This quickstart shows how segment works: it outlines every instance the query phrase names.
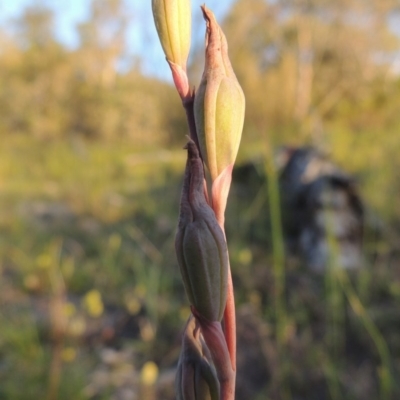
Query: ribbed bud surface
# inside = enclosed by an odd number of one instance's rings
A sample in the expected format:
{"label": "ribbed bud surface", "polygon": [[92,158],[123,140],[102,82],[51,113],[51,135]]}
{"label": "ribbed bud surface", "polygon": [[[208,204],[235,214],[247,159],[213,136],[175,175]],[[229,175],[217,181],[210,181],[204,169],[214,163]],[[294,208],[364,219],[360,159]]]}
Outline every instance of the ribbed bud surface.
{"label": "ribbed bud surface", "polygon": [[190,141],[187,146],[188,156],[181,199],[179,223],[175,243],[176,252],[186,292],[191,303],[200,314],[209,321],[221,321],[226,303],[228,271],[228,256],[227,247],[223,231],[218,224],[214,212],[207,202],[204,191],[204,175],[203,164],[200,158],[198,150],[194,142]]}
{"label": "ribbed bud surface", "polygon": [[180,66],[185,69],[190,48],[191,34],[191,7],[190,0],[152,0],[152,7],[153,15],[158,35],[167,60],[172,62]]}
{"label": "ribbed bud surface", "polygon": [[227,41],[212,12],[203,5],[202,10],[207,25],[206,42],[205,67],[200,85],[196,94],[194,108],[196,127],[201,153],[214,181],[226,167],[233,164],[236,158],[241,138],[244,120],[245,106],[245,99],[244,94],[232,68],[228,55]]}

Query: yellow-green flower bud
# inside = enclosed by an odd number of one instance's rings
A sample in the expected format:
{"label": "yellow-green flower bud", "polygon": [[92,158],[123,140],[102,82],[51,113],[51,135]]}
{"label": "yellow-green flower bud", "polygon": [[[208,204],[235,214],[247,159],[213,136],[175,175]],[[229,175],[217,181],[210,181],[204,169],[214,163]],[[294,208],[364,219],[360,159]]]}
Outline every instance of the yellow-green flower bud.
{"label": "yellow-green flower bud", "polygon": [[204,190],[204,168],[195,142],[191,141],[187,144],[188,156],[181,199],[179,223],[175,243],[176,252],[186,292],[191,303],[198,313],[210,321],[221,321],[226,305],[228,270],[229,266],[227,246],[224,234],[217,221],[214,212],[207,202]]}
{"label": "yellow-green flower bud", "polygon": [[155,24],[162,47],[168,61],[172,62],[180,66],[185,70],[190,47],[191,35],[191,7],[190,0],[152,0],[152,8]]}
{"label": "yellow-green flower bud", "polygon": [[217,378],[215,370],[211,363],[211,358],[206,345],[202,339],[199,328],[195,319],[191,315],[185,329],[180,357],[175,381],[177,396],[177,400],[219,400],[219,382]]}
{"label": "yellow-green flower bud", "polygon": [[226,167],[233,165],[238,151],[244,122],[245,104],[245,98],[242,89],[237,80],[229,59],[227,41],[212,12],[202,5],[203,14],[207,24],[205,66],[201,82],[195,97],[194,108],[196,128],[202,156],[210,172],[213,182]]}

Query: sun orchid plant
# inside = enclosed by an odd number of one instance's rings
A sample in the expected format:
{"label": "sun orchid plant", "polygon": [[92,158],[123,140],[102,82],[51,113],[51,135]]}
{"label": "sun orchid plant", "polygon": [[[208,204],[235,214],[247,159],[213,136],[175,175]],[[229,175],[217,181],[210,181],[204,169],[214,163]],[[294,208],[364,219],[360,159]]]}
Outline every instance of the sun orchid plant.
{"label": "sun orchid plant", "polygon": [[[232,172],[239,146],[244,122],[245,100],[243,92],[230,63],[226,38],[213,13],[205,6],[201,7],[206,24],[205,53],[205,64],[201,82],[197,91],[191,90],[187,74],[187,66],[191,37],[191,0],[152,0],[152,8],[155,24],[161,44],[171,71],[175,86],[185,108],[190,136],[186,146],[187,158],[181,199],[179,220],[175,243],[175,248],[185,290],[191,306],[191,314],[185,327],[176,378],[177,400],[234,400],[236,365],[236,331],[234,298],[228,251],[224,228],[224,217],[232,176]],[[206,181],[205,168],[209,171],[210,183]]]}

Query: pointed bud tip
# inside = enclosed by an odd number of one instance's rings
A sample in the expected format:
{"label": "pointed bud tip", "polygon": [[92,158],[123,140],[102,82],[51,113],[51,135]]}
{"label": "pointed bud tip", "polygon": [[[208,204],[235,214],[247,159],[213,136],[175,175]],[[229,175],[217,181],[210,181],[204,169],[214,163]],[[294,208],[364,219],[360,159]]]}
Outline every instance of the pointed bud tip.
{"label": "pointed bud tip", "polygon": [[[201,6],[202,14],[203,12],[203,17],[206,22],[206,26],[207,36],[210,34],[210,30],[214,28],[215,30],[218,26],[215,16],[212,11],[205,6],[205,4]],[[206,37],[206,46],[208,41],[208,40]]]}
{"label": "pointed bud tip", "polygon": [[187,148],[188,154],[188,158],[191,160],[200,158],[199,150],[198,149],[195,143],[192,139],[188,138],[189,140],[185,147],[186,150]]}

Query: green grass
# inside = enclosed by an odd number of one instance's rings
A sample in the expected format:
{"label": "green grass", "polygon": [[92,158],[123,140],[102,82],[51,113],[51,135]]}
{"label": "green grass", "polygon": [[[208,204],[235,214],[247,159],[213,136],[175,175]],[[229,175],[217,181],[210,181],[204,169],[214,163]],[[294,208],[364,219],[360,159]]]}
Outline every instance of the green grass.
{"label": "green grass", "polygon": [[[57,390],[60,399],[85,398],[84,391],[98,357],[94,351],[87,353],[83,361],[81,354],[86,346],[80,333],[76,338],[72,332],[80,322],[94,319],[83,300],[85,294],[93,290],[101,294],[100,300],[107,307],[115,307],[131,314],[143,314],[139,335],[141,359],[160,357],[154,344],[157,339],[160,347],[166,346],[165,340],[159,339],[157,330],[158,320],[175,313],[176,302],[164,300],[177,284],[178,276],[175,272],[173,242],[180,186],[177,171],[182,169],[185,161],[183,151],[167,152],[143,149],[139,152],[132,143],[39,142],[23,138],[15,138],[3,143],[0,156],[0,206],[3,211],[0,220],[0,296],[2,328],[0,335],[0,350],[3,366],[0,370],[0,380],[8,383],[1,386],[0,398],[47,398],[49,387],[49,367],[56,347],[51,336],[53,320],[50,306],[58,299],[57,279],[61,279],[65,292],[61,299],[60,313],[66,325],[61,327],[62,347],[74,349],[76,356],[64,362]],[[64,315],[63,308],[75,310],[71,315]]]}

